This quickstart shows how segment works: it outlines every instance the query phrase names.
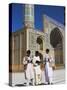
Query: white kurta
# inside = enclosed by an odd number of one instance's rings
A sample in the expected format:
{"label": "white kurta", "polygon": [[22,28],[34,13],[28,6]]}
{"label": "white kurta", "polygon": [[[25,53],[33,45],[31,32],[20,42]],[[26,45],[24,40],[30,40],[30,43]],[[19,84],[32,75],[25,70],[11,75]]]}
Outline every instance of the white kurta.
{"label": "white kurta", "polygon": [[46,82],[48,82],[52,83],[53,75],[53,71],[52,67],[50,67],[48,59],[49,59],[51,63],[51,59],[49,55],[47,53],[44,57],[45,63],[45,76]]}
{"label": "white kurta", "polygon": [[27,60],[31,61],[31,58],[29,57],[28,56],[26,61],[24,56],[23,64],[27,64],[26,73],[26,78],[29,80],[34,78],[34,73],[33,64],[32,63],[28,63]]}
{"label": "white kurta", "polygon": [[41,72],[40,65],[37,64],[36,61],[40,61],[40,57],[38,56],[34,56],[33,61],[34,66],[35,64],[34,68],[35,76],[35,82],[36,86],[37,84],[41,84]]}

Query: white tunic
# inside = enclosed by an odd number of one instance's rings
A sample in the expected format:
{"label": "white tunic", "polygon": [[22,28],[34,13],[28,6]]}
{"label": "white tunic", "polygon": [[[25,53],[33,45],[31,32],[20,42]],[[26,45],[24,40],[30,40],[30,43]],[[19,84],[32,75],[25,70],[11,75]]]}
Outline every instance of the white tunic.
{"label": "white tunic", "polygon": [[34,73],[33,64],[32,63],[28,63],[28,61],[31,61],[31,58],[29,57],[24,57],[23,64],[27,64],[26,73],[26,78],[29,80],[34,78]]}
{"label": "white tunic", "polygon": [[34,68],[35,74],[35,83],[37,84],[41,84],[41,72],[40,65],[37,64],[36,61],[40,61],[40,57],[38,56],[34,56],[33,61],[34,66],[35,64]]}
{"label": "white tunic", "polygon": [[38,56],[34,56],[33,60],[33,64],[35,65],[39,65],[35,62],[37,61],[40,61],[40,57]]}
{"label": "white tunic", "polygon": [[[51,83],[50,79],[51,81],[53,77],[53,71],[52,67],[50,67],[49,63],[50,63],[52,59],[50,57],[47,53],[44,57],[45,65],[45,76],[46,82],[50,81]],[[49,58],[50,62],[48,60]]]}

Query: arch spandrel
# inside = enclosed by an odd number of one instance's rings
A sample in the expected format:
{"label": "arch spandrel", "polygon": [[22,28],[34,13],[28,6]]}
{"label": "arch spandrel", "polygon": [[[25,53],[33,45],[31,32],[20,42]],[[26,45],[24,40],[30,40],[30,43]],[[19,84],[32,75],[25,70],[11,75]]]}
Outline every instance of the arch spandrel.
{"label": "arch spandrel", "polygon": [[[63,36],[64,38],[65,26],[64,25],[53,19],[46,15],[42,16],[44,17],[44,33],[49,32],[49,36],[51,32],[54,28],[58,27],[57,28],[59,29]],[[47,28],[48,31],[46,31]]]}

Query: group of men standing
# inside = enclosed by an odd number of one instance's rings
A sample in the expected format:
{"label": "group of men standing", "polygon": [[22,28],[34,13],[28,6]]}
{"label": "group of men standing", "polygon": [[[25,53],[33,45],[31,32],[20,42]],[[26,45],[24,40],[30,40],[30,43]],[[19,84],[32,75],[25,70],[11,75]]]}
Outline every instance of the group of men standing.
{"label": "group of men standing", "polygon": [[[40,56],[38,51],[35,51],[35,55],[32,59],[31,56],[31,51],[29,50],[27,50],[26,55],[23,59],[23,63],[25,68],[25,73],[26,85],[31,85],[29,84],[36,85],[41,85],[42,83],[42,79],[45,79],[45,83],[43,84],[47,83],[45,84],[52,84],[53,82],[52,78],[53,80],[53,71],[52,64],[54,60],[53,59],[49,54],[49,49],[46,49],[46,53],[43,58],[43,60],[40,59]],[[43,68],[44,75],[42,75],[41,65],[43,62],[44,66],[44,70]]]}

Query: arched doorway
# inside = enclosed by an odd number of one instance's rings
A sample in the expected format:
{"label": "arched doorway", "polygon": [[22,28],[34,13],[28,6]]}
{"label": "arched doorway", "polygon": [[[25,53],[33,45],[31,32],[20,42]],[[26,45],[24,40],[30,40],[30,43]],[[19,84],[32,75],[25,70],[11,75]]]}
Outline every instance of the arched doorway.
{"label": "arched doorway", "polygon": [[52,46],[54,49],[55,62],[56,65],[63,65],[63,38],[62,34],[58,28],[54,28],[51,32],[50,37],[50,42]]}
{"label": "arched doorway", "polygon": [[38,36],[36,41],[40,48],[38,49],[43,50],[43,41],[41,36]]}

